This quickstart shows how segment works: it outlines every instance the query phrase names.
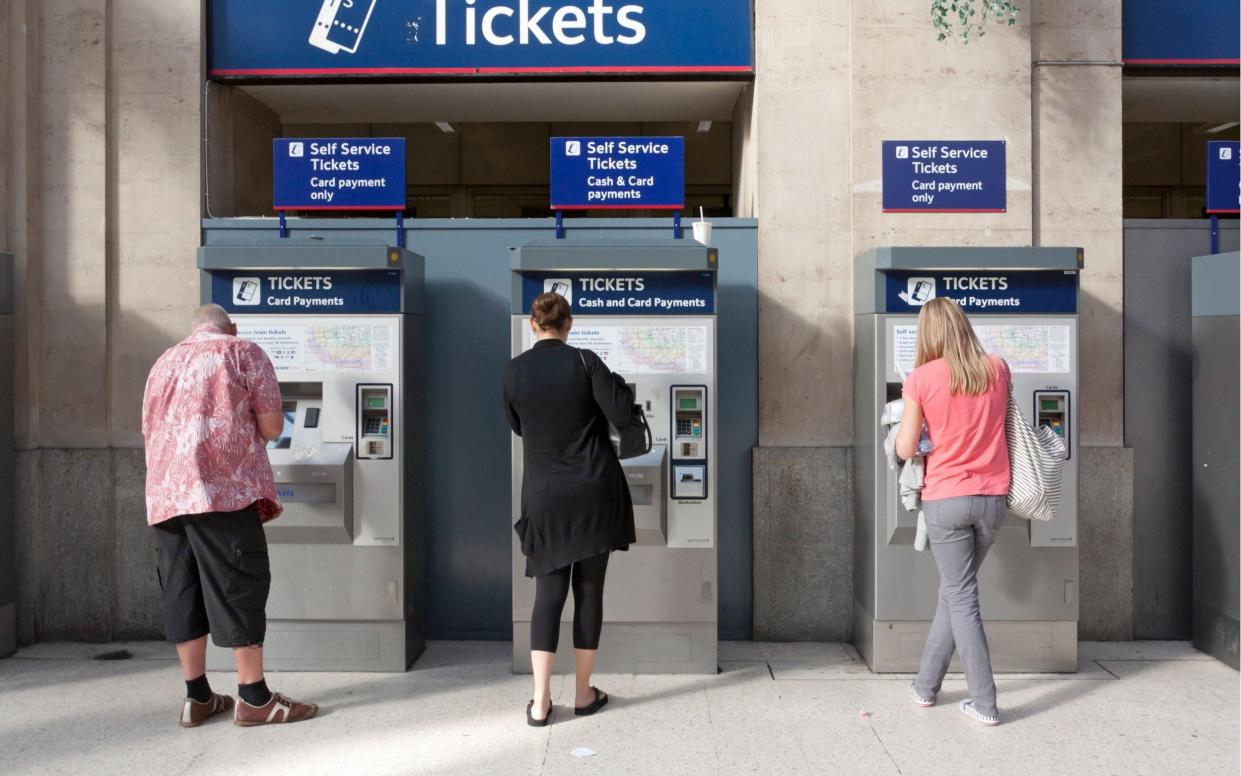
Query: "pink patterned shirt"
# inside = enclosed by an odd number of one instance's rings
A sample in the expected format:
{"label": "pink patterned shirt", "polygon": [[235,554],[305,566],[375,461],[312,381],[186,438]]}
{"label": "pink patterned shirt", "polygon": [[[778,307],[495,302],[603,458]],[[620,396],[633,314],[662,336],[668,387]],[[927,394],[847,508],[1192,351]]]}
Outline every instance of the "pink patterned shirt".
{"label": "pink patterned shirt", "polygon": [[259,435],[256,414],[282,411],[282,401],[278,382],[271,361],[257,344],[229,335],[211,324],[198,327],[189,337],[166,351],[156,362],[148,378],[144,396],[142,429],[145,440],[147,521],[151,525],[182,515],[241,510],[254,503],[265,523],[282,513],[264,440]]}

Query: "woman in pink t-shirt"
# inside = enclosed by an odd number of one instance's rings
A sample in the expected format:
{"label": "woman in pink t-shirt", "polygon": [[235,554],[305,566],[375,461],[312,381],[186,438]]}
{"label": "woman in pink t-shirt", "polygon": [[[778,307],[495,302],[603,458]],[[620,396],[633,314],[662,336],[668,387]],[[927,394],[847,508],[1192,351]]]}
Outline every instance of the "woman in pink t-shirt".
{"label": "woman in pink t-shirt", "polygon": [[1005,431],[1005,418],[1011,374],[1003,359],[986,354],[965,314],[953,300],[940,297],[926,303],[919,316],[915,370],[908,377],[903,387],[904,409],[895,452],[904,460],[914,456],[924,420],[934,449],[927,455],[922,499],[928,538],[941,577],[938,606],[922,657],[920,671],[913,685],[916,704],[933,706],[955,649],[959,651],[971,697],[959,707],[968,717],[990,726],[999,722],[990,656],[978,605],[977,570],[994,541],[1006,513],[1005,499],[1011,479]]}

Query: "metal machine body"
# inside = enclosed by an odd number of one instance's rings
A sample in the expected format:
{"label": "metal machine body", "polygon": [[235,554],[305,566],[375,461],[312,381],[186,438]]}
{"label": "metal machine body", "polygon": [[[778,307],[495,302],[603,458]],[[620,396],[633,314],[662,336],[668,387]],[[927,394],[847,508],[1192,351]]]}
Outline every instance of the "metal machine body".
{"label": "metal machine body", "polygon": [[855,424],[855,638],[860,653],[874,672],[915,672],[937,604],[939,576],[931,552],[913,549],[918,513],[903,509],[898,496],[899,471],[888,468],[879,421],[885,403],[901,397],[902,377],[914,368],[918,310],[933,296],[948,296],[961,303],[988,351],[1003,354],[1013,371],[1013,393],[1030,423],[1048,425],[1063,437],[1067,446],[1062,499],[1056,519],[1043,524],[1008,515],[979,573],[980,598],[994,667],[997,671],[1070,672],[1077,671],[1078,572],[1077,519],[1078,426],[1077,297],[1081,252],[1074,248],[911,248],[878,248],[859,257],[855,270],[854,387]]}
{"label": "metal machine body", "polygon": [[1192,258],[1191,302],[1193,467],[1193,640],[1195,647],[1238,669],[1241,603],[1241,564],[1238,553],[1241,507],[1238,485],[1241,480],[1241,417],[1241,361],[1241,254],[1234,252]]}
{"label": "metal machine body", "polygon": [[[203,301],[224,305],[238,326],[238,335],[260,344],[271,359],[281,385],[286,425],[281,436],[267,447],[284,513],[266,526],[272,573],[264,662],[273,670],[403,672],[423,650],[425,635],[425,568],[423,526],[422,258],[402,249],[385,246],[294,245],[277,247],[212,246],[199,249]],[[212,647],[208,663],[217,669],[231,666],[232,656]]]}
{"label": "metal machine body", "polygon": [[[649,244],[563,242],[529,245],[514,249],[511,342],[514,357],[533,346],[534,339],[528,323],[531,301],[546,290],[568,296],[575,317],[569,344],[592,350],[635,388],[635,399],[643,407],[655,441],[651,453],[622,461],[634,501],[637,544],[612,556],[608,569],[598,670],[652,673],[715,673],[717,669],[718,597],[716,548],[717,508],[713,485],[717,468],[716,285],[717,251],[686,240]],[[530,672],[530,619],[536,585],[524,576],[525,560],[514,534],[512,562],[513,604],[513,671]],[[513,523],[519,518],[522,481],[522,440],[514,435],[512,451]],[[562,621],[561,658],[571,660],[571,603]]]}
{"label": "metal machine body", "polygon": [[16,651],[16,605],[15,504],[14,497],[15,475],[14,401],[15,368],[14,357],[15,340],[14,323],[14,273],[12,254],[0,254],[0,658]]}

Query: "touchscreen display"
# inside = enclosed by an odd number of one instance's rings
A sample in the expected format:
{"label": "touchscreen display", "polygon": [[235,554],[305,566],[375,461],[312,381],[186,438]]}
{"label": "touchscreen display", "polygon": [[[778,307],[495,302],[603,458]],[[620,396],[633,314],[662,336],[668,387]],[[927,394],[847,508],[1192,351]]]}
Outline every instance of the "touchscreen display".
{"label": "touchscreen display", "polygon": [[296,411],[296,403],[292,402],[285,402],[282,409],[284,418],[284,425],[280,436],[275,439],[268,442],[267,449],[290,449],[295,425]]}

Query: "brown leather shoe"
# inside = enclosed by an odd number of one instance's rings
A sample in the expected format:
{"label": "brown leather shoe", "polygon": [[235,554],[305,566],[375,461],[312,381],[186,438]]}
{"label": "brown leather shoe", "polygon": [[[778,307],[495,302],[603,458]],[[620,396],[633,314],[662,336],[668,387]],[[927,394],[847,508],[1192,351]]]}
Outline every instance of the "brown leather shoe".
{"label": "brown leather shoe", "polygon": [[268,703],[260,707],[253,706],[241,699],[237,701],[234,723],[240,726],[256,726],[296,722],[312,718],[320,708],[315,704],[301,703],[290,699],[282,694],[273,692]]}
{"label": "brown leather shoe", "polygon": [[206,702],[199,702],[190,698],[185,699],[179,723],[182,727],[197,727],[211,717],[231,710],[234,705],[233,699],[228,696],[213,693],[212,698]]}

